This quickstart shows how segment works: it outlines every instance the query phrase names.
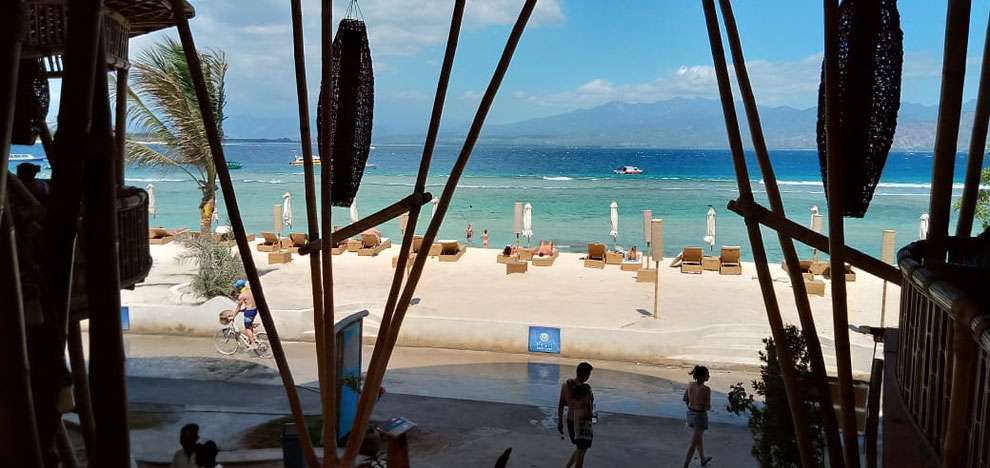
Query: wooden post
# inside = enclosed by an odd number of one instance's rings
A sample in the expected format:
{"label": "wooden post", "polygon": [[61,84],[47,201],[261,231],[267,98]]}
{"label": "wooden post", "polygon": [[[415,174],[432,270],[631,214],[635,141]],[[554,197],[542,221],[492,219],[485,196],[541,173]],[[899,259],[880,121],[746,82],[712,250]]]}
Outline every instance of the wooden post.
{"label": "wooden post", "polygon": [[[185,12],[185,0],[170,0],[180,38],[189,67],[212,156],[239,251],[248,281],[258,307],[259,314],[269,337],[271,347],[296,426],[302,428],[306,427],[298,395],[273,318],[266,300],[237,203],[236,196],[224,155],[219,133],[199,58]],[[320,466],[307,431],[299,430],[300,445],[310,467],[315,468]]]}
{"label": "wooden post", "polygon": [[645,267],[648,269],[651,244],[652,240],[651,234],[652,216],[652,210],[643,210],[644,228],[644,242],[646,243],[646,247],[642,252]]}
{"label": "wooden post", "polygon": [[977,196],[980,190],[981,178],[988,127],[990,123],[990,17],[988,23],[983,54],[981,73],[969,149],[964,188],[962,193],[956,232],[957,237],[971,237]]}
{"label": "wooden post", "polygon": [[[437,206],[437,216],[432,217],[430,224],[423,237],[423,246],[429,246],[434,242],[441,223],[450,203],[451,199],[479,136],[485,119],[511,60],[515,48],[536,3],[536,0],[527,0],[513,28],[494,74],[482,99],[461,151],[453,167]],[[417,255],[405,286],[397,302],[387,330],[387,336],[383,337],[380,329],[376,350],[381,344],[382,348],[378,363],[372,358],[374,367],[369,368],[365,385],[359,402],[354,427],[361,427],[366,423],[374,406],[375,400],[371,398],[370,392],[376,392],[381,383],[404,316],[410,304],[428,256],[424,255]],[[342,463],[346,466],[353,463],[362,435],[352,433]],[[455,8],[462,8],[461,1],[455,2]],[[401,258],[397,270],[403,270]],[[393,292],[399,287],[393,283]]]}
{"label": "wooden post", "polygon": [[[749,78],[734,15],[729,0],[719,0],[737,79],[745,108],[751,135],[759,167],[764,180],[769,203],[774,213],[782,217],[786,216],[773,167],[768,154],[756,101]],[[819,393],[819,403],[821,407],[831,408],[832,404],[823,354],[816,325],[799,265],[799,259],[792,238],[778,229],[777,234],[791,283],[803,335],[806,341],[817,388]],[[823,411],[822,416],[830,462],[833,467],[840,467],[843,463],[838,426],[834,411]],[[821,227],[821,217],[815,208],[812,218],[812,229]],[[816,262],[818,253],[816,249],[813,257]]]}
{"label": "wooden post", "polygon": [[864,442],[866,453],[866,462],[867,468],[877,468],[877,443],[880,407],[880,398],[883,386],[884,361],[881,359],[874,359],[872,363],[870,383],[867,406],[867,416],[866,420]]}
{"label": "wooden post", "polygon": [[[305,66],[305,55],[303,31],[301,0],[291,0],[294,60],[301,146],[304,162],[304,179],[308,234],[308,240],[312,241],[320,238],[319,221],[317,213],[318,206],[316,202],[315,182],[309,110],[309,98]],[[330,417],[335,412],[328,408],[329,403],[326,397],[330,391],[326,385],[334,379],[326,379],[325,358],[324,314],[321,255],[309,255],[310,272],[313,306],[313,313],[318,377],[324,432],[323,436],[326,440],[326,431],[331,425]]]}
{"label": "wooden post", "polygon": [[80,430],[87,453],[92,455],[96,434],[89,385],[89,380],[83,350],[80,324],[78,320],[70,320],[67,344],[67,348],[70,359],[70,367],[72,375],[74,396],[76,411],[79,416]]}
{"label": "wooden post", "polygon": [[[896,231],[892,230],[884,230],[882,234],[882,239],[881,258],[885,263],[893,264],[894,260],[894,252],[896,236]],[[887,299],[888,282],[884,279],[882,289],[880,324],[881,328],[885,326],[885,314]]]}
{"label": "wooden post", "polygon": [[975,310],[959,311],[957,316],[951,319],[953,330],[951,337],[951,360],[947,365],[951,366],[951,377],[946,376],[946,384],[951,386],[950,391],[949,405],[942,447],[942,467],[960,467],[965,465],[966,459],[965,447],[967,428],[967,419],[971,410],[970,400],[972,389],[972,383],[973,360],[976,345],[969,329]]}
{"label": "wooden post", "polygon": [[[746,218],[746,225],[769,322],[776,348],[783,378],[802,466],[813,466],[814,458],[811,437],[804,408],[805,399],[801,392],[795,371],[794,358],[790,348],[786,344],[785,332],[769,269],[759,224],[751,218]],[[720,32],[713,0],[702,0],[703,5],[725,122],[729,140],[737,182],[741,199],[752,199],[752,190],[744,155],[729,79]]]}
{"label": "wooden post", "polygon": [[115,128],[114,133],[116,148],[116,164],[117,186],[124,186],[124,174],[125,168],[126,146],[127,110],[128,82],[128,68],[119,68],[117,71],[115,105]]}
{"label": "wooden post", "polygon": [[967,52],[971,2],[967,0],[949,0],[947,9],[942,70],[942,82],[934,151],[931,182],[929,231],[927,239],[929,244],[925,260],[930,265],[944,264],[948,243],[948,229],[951,206],[953,176],[961,111]]}
{"label": "wooden post", "polygon": [[837,0],[824,0],[824,20],[825,44],[824,77],[826,117],[827,192],[828,204],[830,258],[834,342],[841,408],[845,467],[859,468],[858,438],[852,378],[851,355],[849,339],[845,270],[844,241],[843,160],[842,133],[839,104],[839,16]]}

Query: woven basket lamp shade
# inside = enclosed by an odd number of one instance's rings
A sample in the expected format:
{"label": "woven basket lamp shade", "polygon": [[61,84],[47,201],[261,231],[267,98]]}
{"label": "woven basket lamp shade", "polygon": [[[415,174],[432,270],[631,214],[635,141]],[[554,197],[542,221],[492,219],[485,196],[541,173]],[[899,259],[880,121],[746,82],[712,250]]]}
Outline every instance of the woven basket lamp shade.
{"label": "woven basket lamp shade", "polygon": [[[325,86],[331,86],[331,103],[325,103],[320,99],[317,115],[319,148],[323,149],[327,138],[332,140],[331,156],[320,154],[324,169],[330,166],[333,190],[331,196],[332,204],[336,206],[350,206],[358,190],[370,150],[372,129],[374,101],[374,79],[369,45],[365,23],[355,19],[346,18],[340,22],[333,44],[333,71],[330,83],[321,83],[321,89]],[[322,128],[322,112],[331,112],[331,129]]]}
{"label": "woven basket lamp shade", "polygon": [[[842,210],[844,216],[864,217],[885,164],[895,131],[900,99],[903,42],[895,0],[844,0],[839,9],[839,27],[838,102],[841,131],[841,150],[844,156]],[[819,89],[817,139],[821,172],[827,187],[824,66],[822,84]]]}

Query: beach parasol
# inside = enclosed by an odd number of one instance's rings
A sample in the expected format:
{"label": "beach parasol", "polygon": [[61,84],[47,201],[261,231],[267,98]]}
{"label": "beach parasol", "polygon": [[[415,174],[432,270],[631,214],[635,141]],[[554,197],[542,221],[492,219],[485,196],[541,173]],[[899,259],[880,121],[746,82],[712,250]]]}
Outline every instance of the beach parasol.
{"label": "beach parasol", "polygon": [[709,205],[709,209],[706,216],[707,218],[706,235],[703,240],[710,246],[710,253],[712,253],[715,244],[716,226],[716,214],[712,206],[713,205]]}
{"label": "beach parasol", "polygon": [[516,236],[516,247],[518,248],[519,241],[519,237],[522,231],[522,203],[517,201],[514,205],[514,232]]}
{"label": "beach parasol", "polygon": [[439,200],[438,198],[434,198],[433,197],[432,202],[431,216],[435,216],[436,212],[438,208]]}
{"label": "beach parasol", "polygon": [[650,255],[650,248],[652,237],[651,231],[652,221],[652,210],[643,210],[644,232],[644,240],[647,247],[644,251],[644,255],[643,256],[648,268],[649,262],[648,256]]}
{"label": "beach parasol", "polygon": [[928,213],[924,213],[920,216],[919,225],[919,240],[926,240],[927,238],[929,227],[929,217]]}
{"label": "beach parasol", "polygon": [[350,206],[350,217],[351,223],[355,223],[360,219],[356,205],[356,200],[357,199],[353,200]]}
{"label": "beach parasol", "polygon": [[617,242],[618,232],[618,208],[617,204],[614,200],[610,206],[610,221],[611,223],[610,236],[613,237],[613,241],[614,247]]}
{"label": "beach parasol", "polygon": [[155,200],[154,188],[153,184],[148,184],[147,188],[148,198],[148,213],[156,217],[157,213],[156,198]]}
{"label": "beach parasol", "polygon": [[527,244],[529,244],[533,235],[532,228],[532,207],[530,203],[526,203],[523,209],[523,216],[522,223],[523,227],[522,234],[523,236],[527,237]]}
{"label": "beach parasol", "polygon": [[283,194],[283,203],[282,216],[283,224],[291,228],[293,223],[293,216],[291,208],[291,194],[287,192]]}
{"label": "beach parasol", "polygon": [[[823,224],[823,216],[819,212],[819,208],[814,204],[811,208],[811,224],[810,226],[811,230],[817,233],[821,233]],[[818,260],[818,249],[813,249],[813,259],[816,263]]]}

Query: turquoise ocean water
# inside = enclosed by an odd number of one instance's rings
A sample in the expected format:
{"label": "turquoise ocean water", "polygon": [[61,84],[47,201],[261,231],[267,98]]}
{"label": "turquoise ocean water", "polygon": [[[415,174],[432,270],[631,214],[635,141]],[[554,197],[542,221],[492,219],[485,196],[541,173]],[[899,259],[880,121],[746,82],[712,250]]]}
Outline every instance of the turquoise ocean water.
{"label": "turquoise ocean water", "polygon": [[[654,217],[664,218],[664,252],[669,257],[685,246],[703,246],[708,205],[713,205],[717,213],[717,245],[742,245],[744,259],[752,260],[742,218],[726,209],[727,202],[739,194],[728,150],[683,150],[540,147],[483,145],[476,147],[438,237],[464,240],[466,224],[471,223],[476,233],[473,245],[480,246],[482,230],[488,229],[491,248],[513,243],[513,203],[532,203],[534,242],[552,238],[564,251],[583,251],[588,242],[611,243],[609,214],[612,200],[619,206],[619,245],[644,247],[642,210],[651,208]],[[232,142],[225,144],[226,159],[241,162],[244,168],[231,171],[237,198],[247,228],[255,233],[274,228],[273,211],[285,192],[292,194],[295,233],[307,231],[302,167],[289,165],[300,149],[299,142]],[[846,220],[846,240],[851,246],[879,256],[882,229],[896,229],[898,248],[917,239],[919,216],[928,210],[932,153],[892,153],[866,218]],[[421,146],[375,144],[357,199],[358,211],[363,217],[411,193],[422,150]],[[789,218],[808,226],[811,205],[817,205],[827,221],[827,208],[815,151],[775,151],[771,154]],[[198,227],[198,188],[183,172],[127,168],[127,184],[143,187],[153,183],[159,212],[149,224],[169,228]],[[438,198],[460,146],[437,146],[427,188]],[[751,181],[758,200],[766,206],[765,191],[752,153],[748,153]],[[782,258],[774,232],[764,229],[764,241],[772,262]],[[965,153],[958,153],[954,197],[960,196]],[[644,169],[643,175],[614,175],[612,169],[630,164]],[[380,227],[386,237],[399,238],[397,219]],[[348,208],[334,208],[334,224],[348,224]],[[422,234],[431,218],[430,205],[425,206],[417,231]],[[39,144],[32,147],[12,147],[12,153],[43,154]],[[798,245],[801,257],[807,257],[812,249]],[[228,210],[220,204],[221,222]]]}

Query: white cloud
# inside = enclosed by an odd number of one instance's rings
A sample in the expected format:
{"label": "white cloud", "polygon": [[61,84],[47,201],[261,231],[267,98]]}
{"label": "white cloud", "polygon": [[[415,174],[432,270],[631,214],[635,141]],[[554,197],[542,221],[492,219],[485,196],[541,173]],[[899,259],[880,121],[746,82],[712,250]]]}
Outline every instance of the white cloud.
{"label": "white cloud", "polygon": [[473,101],[481,98],[481,94],[478,92],[471,90],[467,90],[469,91],[465,91],[462,95],[460,99]]}

